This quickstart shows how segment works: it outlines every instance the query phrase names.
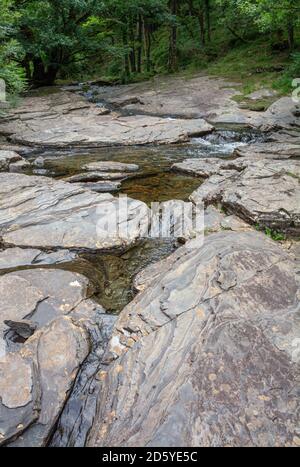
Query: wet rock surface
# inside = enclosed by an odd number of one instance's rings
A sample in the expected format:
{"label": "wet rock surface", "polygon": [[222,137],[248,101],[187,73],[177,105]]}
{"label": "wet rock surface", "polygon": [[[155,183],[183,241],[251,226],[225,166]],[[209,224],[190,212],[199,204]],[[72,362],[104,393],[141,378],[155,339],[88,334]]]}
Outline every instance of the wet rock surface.
{"label": "wet rock surface", "polygon": [[79,174],[66,178],[65,181],[70,183],[87,182],[107,181],[120,180],[124,180],[129,177],[128,173],[124,172],[125,173],[111,172],[112,173],[106,172],[96,172],[90,171],[92,172],[87,172],[80,174]]}
{"label": "wet rock surface", "polygon": [[[89,331],[90,323],[96,320],[97,313],[101,315],[105,313],[101,307],[89,299],[88,280],[79,274],[56,270],[37,269],[11,272],[0,277],[1,303],[1,337],[6,335],[1,345],[0,368],[0,396],[1,444],[16,440],[14,445],[41,446],[46,445],[72,387],[80,367],[90,352],[91,342]],[[23,337],[22,341],[15,339],[16,335]],[[5,334],[3,327],[7,328]],[[23,332],[30,329],[27,334]]]}
{"label": "wet rock surface", "polygon": [[117,162],[97,161],[99,162],[90,163],[83,166],[83,170],[86,170],[92,172],[98,171],[101,172],[135,172],[139,170],[139,166],[135,164],[129,164]]}
{"label": "wet rock surface", "polygon": [[99,182],[72,182],[74,185],[74,183],[78,186],[98,193],[105,193],[110,192],[110,193],[118,191],[121,187],[121,182],[109,181],[97,181]]}
{"label": "wet rock surface", "polygon": [[110,342],[107,358],[116,358],[110,367],[103,368],[101,390],[99,395],[97,420],[89,439],[89,445],[110,446],[297,446],[297,378],[299,355],[298,341],[299,327],[297,318],[298,292],[297,276],[289,256],[273,242],[257,232],[237,233],[223,232],[207,237],[203,247],[198,249],[194,243],[191,248],[183,247],[161,264],[160,272],[121,314]]}

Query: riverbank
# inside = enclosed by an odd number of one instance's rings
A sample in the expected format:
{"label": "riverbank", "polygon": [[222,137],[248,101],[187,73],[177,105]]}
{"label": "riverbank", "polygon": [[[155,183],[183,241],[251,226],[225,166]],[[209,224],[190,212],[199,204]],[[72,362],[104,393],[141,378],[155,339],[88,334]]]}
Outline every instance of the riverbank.
{"label": "riverbank", "polygon": [[[161,446],[225,446],[298,445],[296,383],[299,360],[299,248],[300,224],[299,201],[300,154],[299,111],[290,98],[280,98],[265,111],[252,111],[241,107],[235,99],[239,85],[200,76],[192,79],[172,77],[135,85],[107,87],[97,85],[68,87],[26,97],[21,105],[0,122],[3,141],[0,151],[0,229],[1,349],[0,370],[1,444],[19,446]],[[145,227],[151,202],[162,202],[169,208],[174,201],[204,203],[204,229],[184,238],[176,238],[176,217],[172,222],[174,235],[171,239],[152,242],[146,239]],[[130,235],[126,240],[115,236],[100,242],[97,234],[97,221],[111,216],[117,202],[117,192],[128,195],[130,208],[126,219]]]}

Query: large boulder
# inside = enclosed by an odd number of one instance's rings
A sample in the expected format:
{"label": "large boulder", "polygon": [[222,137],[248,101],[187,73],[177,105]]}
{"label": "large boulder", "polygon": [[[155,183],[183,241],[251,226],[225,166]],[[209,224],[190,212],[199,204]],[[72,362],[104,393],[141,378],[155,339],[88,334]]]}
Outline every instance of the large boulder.
{"label": "large boulder", "polygon": [[188,244],[163,262],[146,287],[122,312],[116,325],[106,356],[106,364],[98,375],[102,385],[99,394],[97,418],[89,439],[89,446],[167,446],[299,446],[297,377],[299,373],[300,335],[298,314],[299,296],[299,280],[290,257],[274,242],[256,232],[233,233],[222,232],[206,237],[203,248],[197,248],[197,241]]}

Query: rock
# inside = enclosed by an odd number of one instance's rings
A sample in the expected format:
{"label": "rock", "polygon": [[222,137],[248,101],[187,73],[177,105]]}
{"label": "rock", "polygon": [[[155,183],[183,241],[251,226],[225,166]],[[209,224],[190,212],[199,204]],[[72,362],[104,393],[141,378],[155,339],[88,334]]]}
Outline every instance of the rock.
{"label": "rock", "polygon": [[123,180],[129,177],[128,173],[121,173],[97,172],[88,172],[86,173],[82,173],[65,178],[64,181],[71,183],[78,183],[104,181],[119,180]]}
{"label": "rock", "polygon": [[55,174],[56,173],[47,169],[42,169],[42,168],[40,169],[36,168],[38,169],[33,169],[32,171],[33,175],[48,176],[54,176]]}
{"label": "rock", "polygon": [[117,111],[140,113],[146,113],[150,115],[169,116],[175,116],[178,118],[210,118],[214,115],[221,113],[229,109],[233,111],[237,107],[237,103],[230,98],[240,93],[233,87],[238,86],[238,83],[231,83],[221,79],[201,75],[190,78],[175,77],[171,76],[157,77],[147,82],[118,86],[93,86],[90,91],[99,95],[101,100]]}
{"label": "rock", "polygon": [[6,352],[6,345],[3,339],[3,331],[5,330],[4,321],[10,321],[19,322],[30,319],[40,328],[54,319],[64,314],[70,313],[86,297],[88,284],[87,280],[80,275],[61,270],[36,269],[8,273],[0,277],[0,321],[1,349],[0,356]]}
{"label": "rock", "polygon": [[33,161],[33,165],[37,167],[44,167],[45,161],[45,159],[41,156],[40,156]]}
{"label": "rock", "polygon": [[94,162],[84,165],[81,169],[93,172],[115,172],[113,171],[120,172],[135,172],[139,170],[139,166],[135,164],[131,164],[116,162],[96,161],[98,162]]}
{"label": "rock", "polygon": [[[128,198],[120,201],[109,194],[98,194],[71,184],[44,177],[29,176],[17,174],[0,174],[0,235],[4,244],[11,246],[36,248],[41,249],[52,249],[56,248],[79,250],[87,249],[94,250],[125,249],[142,238],[148,230],[148,208],[144,203]],[[118,211],[119,217],[115,217]]]}
{"label": "rock", "polygon": [[8,136],[12,142],[35,147],[63,148],[80,147],[86,148],[119,145],[151,144],[155,143],[164,144],[187,141],[193,136],[206,134],[212,131],[213,127],[200,118],[191,120],[181,119],[177,120],[146,115],[124,116],[116,114],[103,115],[101,110],[94,104],[88,102],[80,96],[66,92],[58,92],[47,96],[39,97],[28,97],[24,99],[22,105],[10,112],[9,116],[0,125],[0,133]]}
{"label": "rock", "polygon": [[216,158],[211,157],[209,158],[191,159],[187,159],[180,163],[176,163],[172,166],[172,170],[204,178],[207,178],[213,175],[219,174],[223,171],[240,171],[244,169],[247,165],[248,161],[236,159],[236,160]]}
{"label": "rock", "polygon": [[264,132],[283,130],[293,130],[298,127],[299,129],[299,118],[295,114],[295,104],[292,98],[288,97],[282,97],[271,105],[265,112],[258,112],[242,109],[229,110],[213,117],[208,120],[213,124],[237,124],[258,129]]}
{"label": "rock", "polygon": [[97,182],[84,182],[82,183],[76,182],[75,185],[98,193],[116,192],[117,191],[121,188],[121,182],[111,181],[99,181]]}
{"label": "rock", "polygon": [[22,160],[22,157],[20,155],[13,151],[7,150],[0,150],[0,171],[3,171],[8,170],[10,164],[14,163],[18,161]]}
{"label": "rock", "polygon": [[45,265],[58,264],[72,261],[76,258],[76,254],[71,252],[67,250],[60,250],[56,252],[50,253],[45,253],[37,249],[32,249],[10,248],[0,252],[0,270],[17,268],[24,266],[32,266]]}
{"label": "rock", "polygon": [[[39,370],[36,378],[33,382],[34,385],[40,385],[41,391],[40,404],[39,402],[40,411],[38,419],[12,445],[16,446],[37,447],[46,446],[58,419],[59,415],[70,392],[77,374],[80,365],[88,355],[89,349],[89,343],[87,331],[82,326],[74,323],[70,317],[61,317],[51,323],[48,327],[36,333],[27,341],[20,354],[25,354],[30,353],[38,366]],[[20,380],[19,391],[23,391],[24,383]],[[13,370],[10,366],[7,370],[8,375]],[[8,418],[8,422],[12,419]]]}
{"label": "rock", "polygon": [[0,395],[1,399],[0,406],[0,418],[1,422],[0,435],[0,445],[20,435],[38,419],[40,407],[40,388],[38,384],[32,384],[37,370],[34,366],[34,364],[18,353],[10,353],[4,358],[0,358]]}
{"label": "rock", "polygon": [[0,142],[0,152],[3,151],[11,151],[15,152],[20,156],[28,154],[32,151],[32,148],[25,146],[18,145],[14,145],[10,143],[6,143]]}
{"label": "rock", "polygon": [[257,143],[253,144],[239,147],[235,150],[234,155],[240,157],[245,157],[253,159],[277,159],[281,160],[283,159],[300,158],[300,144],[280,143]]}
{"label": "rock", "polygon": [[97,325],[89,329],[93,343],[93,347],[91,352],[83,364],[74,384],[74,389],[70,395],[65,405],[58,424],[50,444],[51,447],[84,447],[86,442],[87,437],[94,421],[96,410],[97,398],[99,387],[99,382],[95,376],[100,371],[102,359],[104,355],[107,344],[111,336],[113,327],[116,321],[117,316],[101,314],[97,320]]}
{"label": "rock", "polygon": [[300,230],[300,216],[298,200],[300,196],[299,180],[300,162],[295,160],[287,162],[279,160],[262,159],[250,158],[251,145],[245,154],[249,156],[232,160],[223,160],[214,158],[204,159],[188,159],[183,162],[173,166],[174,170],[180,171],[208,178],[191,196],[191,200],[196,203],[203,203],[207,206],[214,203],[220,203],[233,214],[237,215],[250,224],[286,233],[288,235],[298,235]]}
{"label": "rock", "polygon": [[[0,308],[1,338],[3,334],[3,321],[10,329],[0,355],[0,411],[1,429],[0,444],[8,444],[15,446],[46,446],[71,390],[81,365],[90,352],[91,339],[89,333],[90,326],[98,313],[104,314],[103,308],[88,299],[88,280],[79,274],[62,270],[36,269],[10,273],[0,277]],[[10,333],[15,333],[23,338],[26,342],[9,342]]]}
{"label": "rock", "polygon": [[263,114],[263,118],[260,127],[264,131],[269,131],[272,129],[294,129],[295,127],[299,127],[299,118],[293,114],[295,107],[295,103],[292,98],[288,97],[282,97],[270,106],[267,111]]}
{"label": "rock", "polygon": [[22,160],[9,164],[9,171],[12,173],[21,173],[23,172],[31,166],[31,165],[28,161]]}
{"label": "rock", "polygon": [[233,213],[237,214],[247,222],[253,224],[257,224],[262,227],[267,227],[275,231],[284,232],[289,235],[299,235],[300,231],[300,214],[299,209],[300,189],[299,185],[300,169],[300,162],[287,163],[279,161],[273,161],[267,162],[263,160],[251,165],[244,170],[237,179],[236,183],[231,185],[229,184],[223,189],[222,198],[222,204]]}
{"label": "rock", "polygon": [[299,323],[297,317],[299,281],[289,257],[276,243],[256,232],[233,233],[223,232],[208,236],[202,248],[197,248],[194,241],[192,248],[183,247],[162,263],[158,274],[153,276],[147,287],[121,313],[109,345],[105,361],[115,360],[103,369],[99,377],[101,384],[99,391],[97,416],[88,441],[88,446],[157,447],[191,446],[295,446],[298,438],[297,397],[297,376],[299,372]]}
{"label": "rock", "polygon": [[37,329],[37,325],[31,321],[30,320],[14,321],[8,320],[4,320],[4,324],[20,337],[26,340],[33,335],[36,329]]}
{"label": "rock", "polygon": [[254,100],[254,101],[269,98],[274,97],[278,94],[276,91],[268,89],[259,89],[261,90],[255,91],[245,96],[247,99]]}

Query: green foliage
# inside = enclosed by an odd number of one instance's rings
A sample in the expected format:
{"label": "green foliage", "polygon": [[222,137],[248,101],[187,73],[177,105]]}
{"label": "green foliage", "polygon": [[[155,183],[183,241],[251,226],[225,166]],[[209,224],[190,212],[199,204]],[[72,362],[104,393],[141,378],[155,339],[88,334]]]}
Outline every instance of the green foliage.
{"label": "green foliage", "polygon": [[296,53],[292,54],[292,62],[288,69],[288,72],[290,76],[294,78],[296,77],[300,77],[300,52],[294,52]]}
{"label": "green foliage", "polygon": [[13,9],[14,3],[10,0],[0,0],[0,79],[5,80],[7,93],[12,96],[21,92],[25,89],[26,85],[25,75],[23,69],[20,65],[19,62],[23,55],[23,49],[14,37],[15,31],[16,31],[15,26],[18,16]]}
{"label": "green foliage", "polygon": [[[184,70],[188,73],[200,70],[244,80],[244,90],[251,91],[261,84],[276,87],[282,92],[288,92],[291,88],[291,76],[299,74],[300,62],[297,44],[299,39],[300,13],[299,0],[217,0],[0,0],[0,77],[6,79],[10,92],[21,92],[27,80],[31,84],[38,85],[53,84],[56,79],[66,80],[70,78],[84,79],[100,76],[126,82],[149,78],[155,74]],[[279,74],[273,67],[281,64],[286,68]],[[291,52],[292,64],[288,66]]]}
{"label": "green foliage", "polygon": [[275,241],[281,241],[285,240],[285,235],[281,232],[276,231],[269,228],[265,228],[265,233],[267,236]]}

